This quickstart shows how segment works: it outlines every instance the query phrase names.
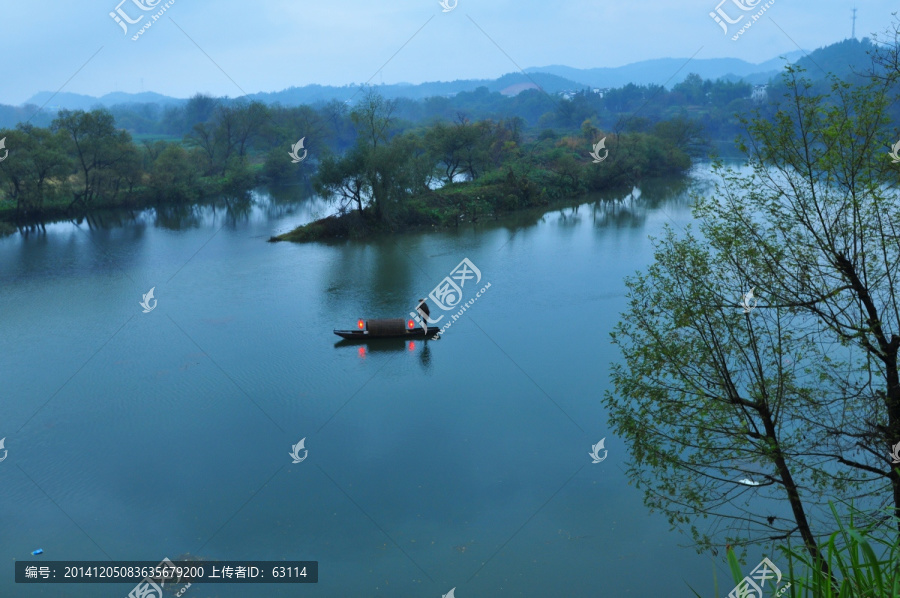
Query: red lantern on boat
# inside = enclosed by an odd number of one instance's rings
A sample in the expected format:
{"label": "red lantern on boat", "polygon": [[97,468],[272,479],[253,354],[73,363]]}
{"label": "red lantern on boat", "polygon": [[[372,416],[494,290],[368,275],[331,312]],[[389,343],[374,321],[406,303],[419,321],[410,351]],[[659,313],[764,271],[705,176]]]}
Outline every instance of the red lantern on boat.
{"label": "red lantern on boat", "polygon": [[420,331],[419,328],[424,324],[414,316],[410,318],[401,318],[361,319],[357,320],[357,328],[348,330],[334,330],[335,334],[349,340],[366,341],[374,339],[407,338],[436,338],[439,332],[438,327],[429,327]]}

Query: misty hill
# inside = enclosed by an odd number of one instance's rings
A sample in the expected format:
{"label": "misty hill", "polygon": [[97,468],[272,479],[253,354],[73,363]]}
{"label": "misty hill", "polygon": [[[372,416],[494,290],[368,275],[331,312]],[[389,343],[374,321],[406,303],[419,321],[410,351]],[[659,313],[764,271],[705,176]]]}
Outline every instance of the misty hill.
{"label": "misty hill", "polygon": [[870,53],[876,47],[868,37],[861,40],[849,39],[817,49],[808,55],[800,58],[796,61],[796,65],[807,70],[806,75],[812,78],[819,78],[824,73],[832,73],[845,81],[858,83],[858,74],[869,71],[872,67]]}
{"label": "misty hill", "polygon": [[803,56],[803,52],[798,50],[784,55],[785,59],[778,57],[759,64],[755,64],[734,58],[695,59],[689,61],[685,58],[665,58],[641,61],[618,67],[609,68],[605,67],[585,69],[557,65],[527,68],[526,72],[536,72],[549,73],[594,87],[603,88],[621,87],[630,83],[641,85],[653,84],[671,86],[681,82],[690,73],[696,73],[704,79],[716,80],[720,78],[728,80],[743,80],[752,84],[766,83],[770,78],[779,74],[782,70],[786,61],[791,63]]}
{"label": "misty hill", "polygon": [[48,108],[58,108],[88,110],[98,106],[109,107],[118,104],[145,103],[154,103],[163,105],[184,103],[186,100],[174,98],[153,92],[130,93],[120,92],[114,92],[103,95],[99,98],[87,95],[65,92],[59,92],[54,96],[52,92],[38,92],[26,101],[24,105],[42,106],[49,101]]}
{"label": "misty hill", "polygon": [[[475,79],[446,82],[428,82],[416,85],[405,83],[373,86],[384,96],[389,99],[401,97],[416,100],[436,96],[452,96],[462,92],[473,91],[479,87],[487,87],[489,91],[504,92],[513,95],[522,90],[538,86],[550,93],[584,88],[585,84],[551,74],[539,73],[525,75],[521,73],[510,73],[496,79]],[[178,99],[151,92],[133,94],[121,92],[109,93],[99,98],[80,94],[61,92],[50,100],[48,108],[82,109],[87,110],[97,106],[110,107],[114,105],[144,103],[155,103],[163,105],[177,105],[185,103],[187,99]],[[287,106],[295,106],[334,99],[348,100],[358,93],[359,87],[355,85],[340,86],[327,86],[313,84],[300,87],[293,87],[280,91],[249,94],[246,98],[270,104],[277,103]],[[27,100],[26,104],[41,106],[53,95],[49,92],[40,92]]]}
{"label": "misty hill", "polygon": [[[533,67],[526,69],[526,73],[510,73],[496,79],[473,79],[415,84],[403,83],[376,86],[380,93],[388,98],[422,99],[435,96],[451,96],[483,86],[490,90],[511,95],[537,85],[550,93],[581,89],[585,87],[619,87],[629,83],[642,84],[668,82],[669,87],[683,81],[688,74],[694,72],[706,79],[744,80],[750,83],[764,83],[781,71],[784,61],[779,57],[760,64],[754,64],[738,59],[693,59],[685,65],[686,59],[665,58],[638,62],[620,67],[584,69],[562,66]],[[359,89],[357,85],[335,86],[312,84],[292,87],[280,91],[249,94],[248,98],[268,103],[280,103],[287,107],[334,99],[347,100],[353,97]],[[134,103],[183,104],[186,100],[166,96],[152,92],[132,93],[117,92],[98,97],[65,92],[61,92],[52,99],[48,107],[78,109]],[[25,103],[41,106],[52,96],[51,92],[39,92]],[[801,51],[786,54],[788,62],[802,55]]]}
{"label": "misty hill", "polygon": [[[458,80],[450,82],[428,82],[414,85],[406,83],[373,86],[387,99],[404,98],[416,100],[437,96],[452,96],[462,92],[469,92],[481,87],[487,87],[489,91],[502,93],[509,89],[508,95],[513,95],[518,91],[537,85],[550,93],[584,88],[585,84],[552,74],[542,73],[525,74],[519,73],[509,73],[497,79],[480,79]],[[334,87],[330,86],[309,85],[301,87],[293,87],[277,92],[250,94],[249,98],[267,103],[278,102],[287,106],[306,104],[333,99],[348,100],[357,94],[359,88],[355,86]]]}
{"label": "misty hill", "polygon": [[[667,58],[642,61],[619,67],[582,69],[559,65],[527,68],[525,73],[510,73],[496,79],[473,79],[415,84],[402,83],[374,86],[386,98],[405,98],[416,100],[437,96],[450,97],[482,87],[511,96],[537,85],[550,93],[588,88],[615,88],[630,84],[666,84],[669,88],[683,81],[688,74],[695,73],[708,80],[743,81],[752,84],[768,83],[777,78],[786,63],[795,63],[806,68],[808,77],[817,79],[830,71],[843,78],[853,77],[853,72],[863,72],[869,65],[867,52],[874,47],[869,39],[848,39],[813,51],[807,56],[800,50],[757,64],[734,58],[695,59]],[[111,107],[115,105],[135,104],[181,105],[188,101],[152,92],[132,93],[117,92],[98,97],[62,92],[51,98],[47,108],[52,112],[60,108],[87,110],[99,106]],[[343,101],[353,98],[359,91],[358,85],[332,86],[311,84],[279,91],[250,94],[248,98],[270,104],[279,103],[285,106],[293,106],[337,99]],[[51,92],[39,92],[25,103],[42,107],[51,97]]]}

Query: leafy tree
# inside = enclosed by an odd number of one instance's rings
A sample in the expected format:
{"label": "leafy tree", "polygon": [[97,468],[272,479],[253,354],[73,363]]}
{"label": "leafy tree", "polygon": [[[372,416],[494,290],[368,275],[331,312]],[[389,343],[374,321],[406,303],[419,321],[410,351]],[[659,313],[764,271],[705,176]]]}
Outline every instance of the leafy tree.
{"label": "leafy tree", "polygon": [[87,112],[79,110],[73,111],[61,110],[51,126],[52,131],[61,134],[65,138],[69,153],[73,155],[82,181],[80,189],[76,191],[70,207],[79,202],[85,208],[90,208],[96,199],[106,196],[116,197],[124,177],[132,186],[136,178],[139,159],[128,132],[116,129],[112,114],[104,108]]}
{"label": "leafy tree", "polygon": [[492,123],[488,121],[480,121],[476,123],[465,122],[457,126],[457,134],[461,142],[461,158],[462,168],[470,180],[475,180],[488,168],[489,156],[489,151],[491,144]]}
{"label": "leafy tree", "polygon": [[218,99],[208,95],[198,93],[191,97],[183,108],[183,130],[190,131],[195,124],[207,122],[211,120],[220,104]]}
{"label": "leafy tree", "polygon": [[[74,164],[65,151],[65,139],[60,133],[54,134],[49,130],[24,123],[18,125],[15,130],[0,130],[0,138],[5,138],[8,154],[6,159],[0,163],[0,181],[10,198],[16,202],[16,221],[40,215],[54,179],[63,179],[72,171]],[[57,184],[54,194],[58,194],[60,188],[64,189],[65,185]]]}
{"label": "leafy tree", "polygon": [[142,144],[144,148],[145,161],[148,168],[154,162],[161,152],[167,148],[169,144],[167,142],[160,140],[153,141],[143,140]]}
{"label": "leafy tree", "polygon": [[319,111],[323,120],[328,126],[330,138],[334,141],[334,149],[343,150],[350,147],[355,141],[353,130],[352,122],[349,116],[349,110],[346,103],[337,100],[331,100],[322,107]]}
{"label": "leafy tree", "polygon": [[709,81],[704,81],[697,73],[690,73],[683,81],[673,86],[673,91],[682,93],[689,103],[695,105],[707,104],[706,92],[709,87]]}
{"label": "leafy tree", "polygon": [[[829,528],[822,519],[829,497],[853,499],[877,522],[885,505],[900,510],[900,470],[890,464],[889,447],[900,440],[900,313],[897,284],[900,279],[900,245],[897,241],[900,203],[883,145],[893,135],[884,113],[893,92],[889,83],[874,81],[856,88],[834,81],[829,95],[811,93],[799,70],[789,67],[784,81],[791,95],[771,119],[759,117],[747,123],[750,175],[716,167],[724,179],[714,198],[699,198],[696,208],[702,239],[689,232],[679,238],[671,230],[657,242],[654,265],[628,281],[631,302],[613,336],[625,359],[612,370],[617,393],[605,396],[615,430],[629,440],[633,461],[628,473],[644,490],[646,504],[665,513],[673,525],[689,526],[701,550],[723,542],[739,545],[798,536],[813,561],[822,556],[817,537]],[[738,297],[752,289],[759,303],[748,312],[738,304]],[[697,518],[711,516],[726,526],[710,531],[699,530]]]}
{"label": "leafy tree", "polygon": [[435,159],[421,135],[411,133],[404,135],[391,136],[394,120],[395,103],[369,91],[356,109],[350,113],[359,134],[356,145],[339,158],[327,153],[323,158],[313,182],[315,190],[327,198],[338,201],[342,212],[354,206],[361,215],[366,207],[371,207],[373,217],[379,222],[390,222],[396,215],[404,213],[406,201],[412,196],[426,191],[435,169]]}
{"label": "leafy tree", "polygon": [[734,82],[724,80],[720,80],[715,82],[709,87],[710,101],[714,106],[723,107],[736,100],[749,98],[752,92],[753,87],[748,83],[741,81]]}
{"label": "leafy tree", "polygon": [[219,162],[224,158],[219,156],[225,153],[221,141],[217,138],[215,127],[207,123],[196,123],[193,128],[190,134],[186,135],[185,140],[185,144],[199,149],[204,157],[204,173],[208,175],[220,170]]}
{"label": "leafy tree", "polygon": [[364,159],[367,186],[371,194],[371,202],[376,220],[384,219],[384,209],[389,200],[390,189],[393,185],[392,177],[398,165],[392,162],[393,154],[384,148],[391,136],[392,126],[395,122],[394,113],[396,106],[396,101],[386,99],[376,92],[369,90],[364,96],[358,107],[350,113],[350,117],[357,129],[358,136],[357,143]]}
{"label": "leafy tree", "polygon": [[599,137],[600,131],[596,126],[594,126],[590,119],[586,119],[582,124],[580,130],[581,134],[585,141],[593,144],[595,139]]}
{"label": "leafy tree", "polygon": [[295,163],[290,156],[288,151],[282,147],[274,147],[267,153],[263,167],[263,172],[266,178],[273,182],[279,183],[297,179],[302,172],[302,164]]}
{"label": "leafy tree", "polygon": [[189,151],[179,144],[175,143],[168,143],[158,154],[153,161],[149,178],[149,186],[155,193],[158,200],[166,199],[172,201],[181,202],[197,198],[198,193],[197,182],[197,170],[194,165],[196,161]]}
{"label": "leafy tree", "polygon": [[566,194],[573,194],[583,190],[581,183],[582,166],[576,159],[571,150],[572,148],[564,145],[555,149],[551,154],[552,160],[549,165],[549,169],[559,175],[560,180],[557,186],[562,188]]}
{"label": "leafy tree", "polygon": [[557,138],[557,134],[554,130],[550,129],[543,129],[538,136],[539,141],[549,140],[553,140]]}
{"label": "leafy tree", "polygon": [[[274,127],[267,127],[267,142],[272,149],[276,147],[285,151],[302,137],[319,147],[324,147],[335,134],[335,130],[331,129],[328,116],[308,106],[300,106],[292,108],[284,108],[278,107],[270,109],[271,120],[278,125]],[[342,121],[340,114],[335,114],[337,127],[340,128]],[[337,106],[343,106],[339,101]],[[332,108],[339,109],[336,105]]]}
{"label": "leafy tree", "polygon": [[373,90],[368,90],[365,94],[358,107],[350,112],[351,119],[357,130],[358,137],[364,146],[373,150],[377,149],[379,145],[387,142],[391,135],[395,119],[394,114],[398,103],[394,100],[388,100]]}
{"label": "leafy tree", "polygon": [[611,111],[617,113],[634,112],[639,108],[644,100],[646,92],[645,87],[630,83],[622,87],[609,90],[604,97],[604,103]]}
{"label": "leafy tree", "polygon": [[188,145],[201,148],[206,159],[206,174],[225,174],[230,170],[243,170],[246,163],[246,156],[253,140],[263,134],[263,128],[269,118],[268,108],[259,101],[248,103],[238,103],[228,106],[219,105],[215,109],[212,119],[208,122],[197,122],[185,140]]}
{"label": "leafy tree", "polygon": [[441,165],[444,173],[445,182],[449,184],[453,182],[454,177],[461,171],[463,143],[462,137],[458,133],[460,128],[447,125],[441,122],[437,122],[426,131],[425,138],[425,143],[434,160]]}
{"label": "leafy tree", "polygon": [[466,173],[470,180],[475,180],[491,166],[499,166],[504,155],[504,148],[511,149],[515,146],[505,146],[510,140],[514,144],[521,140],[521,119],[514,119],[497,123],[488,120],[472,123],[460,114],[457,124],[449,125],[439,122],[428,129],[425,135],[425,142],[432,160],[441,165],[444,172],[445,182],[450,183],[456,174]]}
{"label": "leafy tree", "polygon": [[270,116],[268,107],[260,102],[254,101],[247,104],[240,104],[230,109],[230,113],[234,114],[236,122],[234,129],[235,145],[240,162],[244,164],[248,150],[253,141],[261,135],[264,127],[268,122]]}
{"label": "leafy tree", "polygon": [[683,115],[679,115],[673,118],[656,123],[653,127],[654,135],[671,143],[676,147],[692,155],[699,155],[708,145],[703,132],[702,124]]}
{"label": "leafy tree", "polygon": [[103,173],[108,179],[108,187],[111,199],[116,199],[121,191],[125,191],[129,194],[133,193],[135,185],[140,182],[144,174],[142,167],[142,156],[136,145],[130,141],[130,135],[128,142],[121,145],[119,158],[113,166]]}
{"label": "leafy tree", "polygon": [[342,214],[355,206],[361,216],[368,199],[371,195],[370,185],[366,174],[366,157],[364,149],[360,146],[356,146],[339,158],[328,152],[323,156],[313,181],[314,191],[326,198],[338,202],[339,210]]}
{"label": "leafy tree", "polygon": [[429,153],[424,138],[413,131],[393,138],[389,144],[390,154],[388,159],[399,166],[392,177],[394,186],[393,198],[395,206],[401,204],[409,197],[423,193],[429,189],[428,185],[432,180],[435,169],[435,162]]}

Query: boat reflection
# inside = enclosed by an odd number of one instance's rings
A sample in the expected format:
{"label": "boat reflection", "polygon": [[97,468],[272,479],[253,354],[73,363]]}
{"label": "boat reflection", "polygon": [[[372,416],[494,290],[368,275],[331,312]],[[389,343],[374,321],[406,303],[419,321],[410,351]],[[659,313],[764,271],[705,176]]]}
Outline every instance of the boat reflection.
{"label": "boat reflection", "polygon": [[431,369],[431,350],[429,345],[435,341],[411,340],[399,338],[390,338],[388,339],[370,339],[363,342],[344,339],[335,343],[334,348],[355,348],[360,359],[364,359],[370,354],[396,352],[404,352],[410,354],[418,354],[419,360],[426,372]]}

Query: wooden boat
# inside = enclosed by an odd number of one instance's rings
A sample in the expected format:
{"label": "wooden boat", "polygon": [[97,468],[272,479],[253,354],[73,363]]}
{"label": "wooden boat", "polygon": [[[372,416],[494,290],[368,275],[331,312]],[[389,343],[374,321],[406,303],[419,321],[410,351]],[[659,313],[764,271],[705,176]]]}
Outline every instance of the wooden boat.
{"label": "wooden boat", "polygon": [[432,338],[439,333],[440,328],[432,326],[427,327],[427,332],[413,320],[405,320],[401,318],[387,319],[358,320],[356,330],[334,330],[333,333],[345,339],[361,341],[373,339],[415,339]]}

